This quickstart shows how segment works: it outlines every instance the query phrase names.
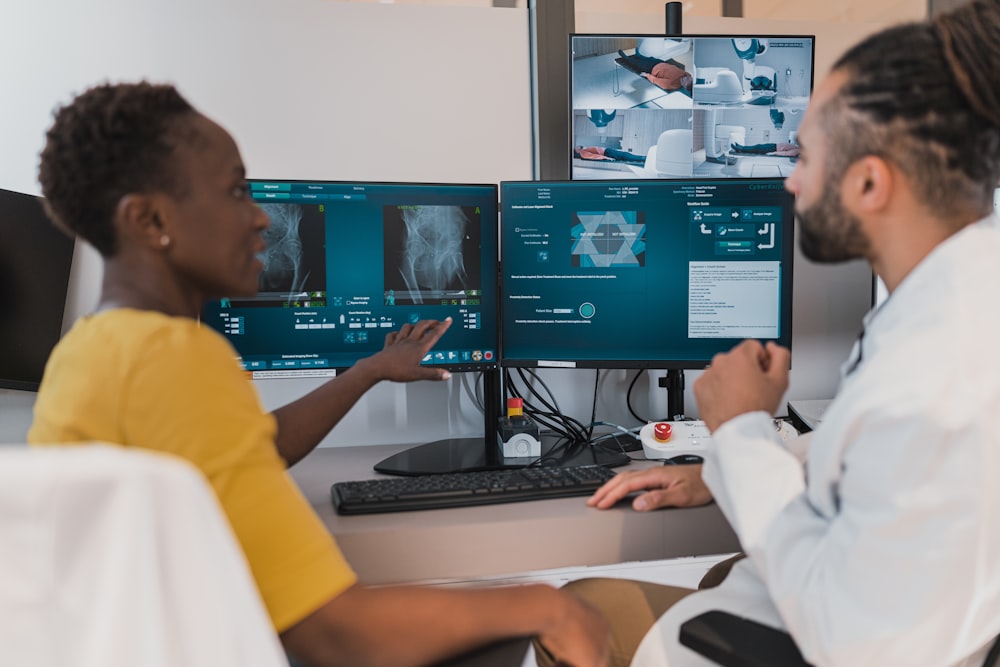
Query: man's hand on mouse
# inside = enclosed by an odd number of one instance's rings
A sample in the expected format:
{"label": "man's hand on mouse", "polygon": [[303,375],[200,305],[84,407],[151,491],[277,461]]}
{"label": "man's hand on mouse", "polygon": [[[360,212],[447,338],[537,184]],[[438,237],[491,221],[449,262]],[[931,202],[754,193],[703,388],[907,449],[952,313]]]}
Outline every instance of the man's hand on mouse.
{"label": "man's hand on mouse", "polygon": [[620,472],[607,482],[587,500],[588,506],[606,510],[634,492],[642,492],[632,500],[632,507],[638,511],[648,511],[663,507],[690,507],[710,503],[713,497],[701,477],[702,465],[666,465],[637,470]]}

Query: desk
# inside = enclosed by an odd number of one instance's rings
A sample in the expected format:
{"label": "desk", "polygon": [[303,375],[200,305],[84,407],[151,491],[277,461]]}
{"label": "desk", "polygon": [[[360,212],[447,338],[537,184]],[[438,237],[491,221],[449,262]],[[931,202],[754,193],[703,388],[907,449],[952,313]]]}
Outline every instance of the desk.
{"label": "desk", "polygon": [[[378,446],[318,448],[291,469],[291,474],[332,534],[364,584],[381,584],[501,575],[540,569],[595,565],[734,552],[739,550],[738,540],[716,505],[685,509],[667,509],[649,513],[636,513],[626,504],[605,511],[588,508],[583,497],[462,508],[342,517],[334,512],[328,489],[333,482],[379,477],[372,469],[374,463],[407,447],[403,445]],[[660,463],[640,461],[629,465],[636,468]]]}

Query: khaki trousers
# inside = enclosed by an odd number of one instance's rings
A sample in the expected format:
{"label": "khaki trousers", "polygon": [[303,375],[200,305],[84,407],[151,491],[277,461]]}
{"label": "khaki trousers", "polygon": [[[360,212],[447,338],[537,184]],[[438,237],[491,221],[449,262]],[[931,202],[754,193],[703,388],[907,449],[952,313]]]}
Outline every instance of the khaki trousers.
{"label": "khaki trousers", "polygon": [[[569,582],[562,588],[578,596],[600,611],[608,621],[611,629],[611,656],[608,663],[609,667],[628,667],[642,639],[659,617],[678,601],[696,590],[647,582],[612,578],[589,578]],[[719,584],[726,576],[734,563],[743,558],[743,553],[715,564],[705,575],[699,584],[699,589],[709,588]],[[537,664],[541,667],[556,667],[556,661],[536,640],[534,644]]]}

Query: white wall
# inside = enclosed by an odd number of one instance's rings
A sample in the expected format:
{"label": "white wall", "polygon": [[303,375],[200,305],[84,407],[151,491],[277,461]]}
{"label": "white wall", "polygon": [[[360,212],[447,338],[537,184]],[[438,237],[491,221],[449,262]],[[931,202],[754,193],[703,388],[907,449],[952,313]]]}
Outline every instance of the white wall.
{"label": "white wall", "polygon": [[[440,182],[491,182],[531,178],[532,137],[527,9],[469,8],[335,2],[320,0],[176,0],[172,2],[33,0],[5,5],[0,35],[0,187],[37,193],[35,167],[52,108],[97,81],[143,78],[173,81],[199,109],[225,125],[236,137],[252,177],[271,178],[394,180]],[[837,366],[849,347],[868,302],[870,274],[863,265],[816,268],[797,258],[791,397],[824,398],[834,393]],[[412,442],[481,432],[481,421],[458,377],[445,384],[380,385],[361,401],[323,445]],[[564,411],[582,420],[589,417],[595,371],[550,371],[542,373]],[[100,285],[100,261],[92,250],[78,244],[66,324],[93,307]],[[31,418],[32,394],[0,390],[0,442],[22,440]],[[602,375],[597,418],[632,425],[623,399],[632,374],[612,370]],[[666,415],[666,393],[654,385],[658,372],[648,372],[640,381],[632,404],[643,417]],[[266,406],[275,407],[318,384],[316,380],[270,380],[257,383]],[[619,16],[577,17],[577,30],[656,32],[663,26],[627,26]],[[819,44],[851,42],[860,33],[850,26],[795,25],[789,32],[820,34]],[[724,24],[732,19],[703,19],[724,25],[687,23],[687,32],[753,31],[782,32],[770,21],[767,28]],[[689,374],[687,406],[695,414],[690,388],[696,374]]]}
{"label": "white wall", "polygon": [[[531,114],[527,10],[340,3],[317,0],[173,0],[169,2],[104,0],[81,3],[68,0],[4,3],[0,36],[0,187],[38,193],[34,169],[53,108],[97,81],[141,78],[174,82],[195,106],[230,129],[239,143],[251,177],[485,183],[531,178]],[[482,423],[467,409],[444,407],[461,396],[457,382],[427,388],[380,387],[363,400],[336,435],[339,443],[418,440],[441,433],[475,433]],[[83,246],[75,261],[67,324],[92,308],[98,296],[101,268],[97,254]],[[0,390],[0,442],[22,440],[29,422],[33,394]],[[267,381],[259,384],[265,403],[273,407],[313,386],[306,381]]]}

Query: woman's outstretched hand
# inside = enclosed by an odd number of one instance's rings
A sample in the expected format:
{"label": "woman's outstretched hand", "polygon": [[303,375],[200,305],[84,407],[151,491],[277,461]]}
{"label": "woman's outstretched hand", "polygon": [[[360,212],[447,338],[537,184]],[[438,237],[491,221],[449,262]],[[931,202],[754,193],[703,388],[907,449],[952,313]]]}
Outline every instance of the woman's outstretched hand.
{"label": "woman's outstretched hand", "polygon": [[387,334],[383,350],[372,356],[371,361],[377,364],[378,374],[381,379],[399,382],[409,382],[419,380],[446,380],[450,378],[450,374],[447,370],[420,365],[423,359],[439,340],[452,323],[452,317],[442,321],[432,320],[422,320],[414,324],[404,324],[399,330]]}

